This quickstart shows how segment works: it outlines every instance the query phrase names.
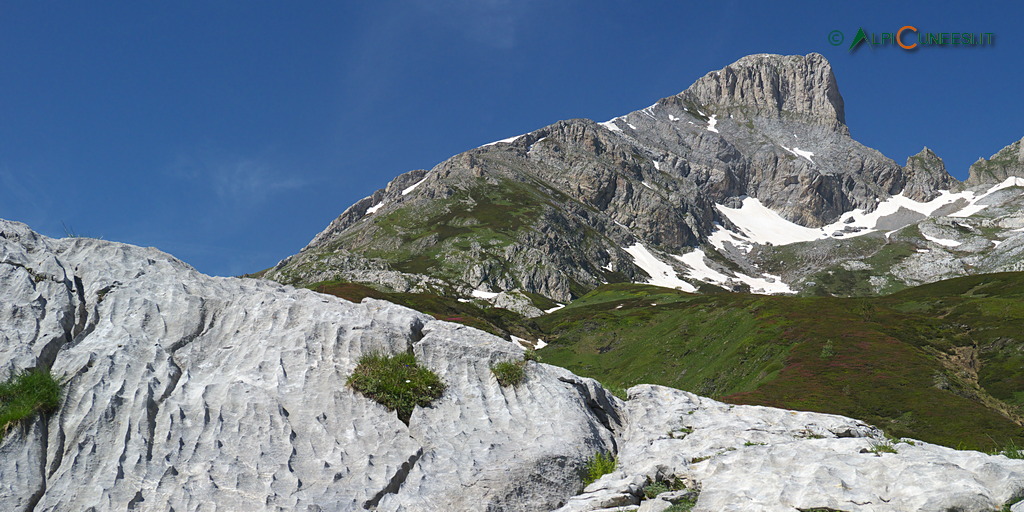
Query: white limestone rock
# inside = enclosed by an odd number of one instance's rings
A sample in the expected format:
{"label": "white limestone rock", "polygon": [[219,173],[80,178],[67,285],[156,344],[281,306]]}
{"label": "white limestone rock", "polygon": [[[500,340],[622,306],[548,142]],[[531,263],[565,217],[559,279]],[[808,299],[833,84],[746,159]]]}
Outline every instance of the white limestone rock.
{"label": "white limestone rock", "polygon": [[[488,368],[497,360],[522,358],[522,349],[487,333],[445,323],[409,309],[370,299],[359,304],[262,280],[207,277],[158,250],[88,239],[51,240],[34,234],[23,225],[0,220],[0,290],[13,300],[0,309],[1,369],[46,366],[67,382],[60,409],[46,420],[33,423],[25,435],[9,435],[0,446],[0,503],[4,510],[299,510],[442,510],[488,508],[503,510],[551,510],[581,489],[578,472],[592,452],[614,450],[611,428],[617,424],[614,399],[595,383],[558,368],[529,363],[526,382],[512,389],[499,386]],[[422,363],[436,371],[450,388],[433,407],[416,409],[408,427],[388,410],[345,385],[360,356],[372,352],[394,353],[413,349]]]}
{"label": "white limestone rock", "polygon": [[[998,509],[1013,498],[1024,496],[1024,461],[941,447],[921,442],[895,444],[897,453],[876,454],[869,451],[876,444],[888,442],[878,430],[859,421],[835,415],[791,411],[757,406],[733,406],[666,387],[644,385],[630,388],[618,453],[619,471],[603,478],[602,492],[628,492],[629,477],[653,481],[677,479],[701,491],[694,511],[783,511],[827,507],[848,511],[950,510],[987,511]],[[569,501],[577,506],[561,510],[583,511],[600,508],[601,503],[583,506],[586,494]]]}
{"label": "white limestone rock", "polygon": [[[828,507],[851,511],[946,510],[989,511],[1024,495],[1024,461],[918,443],[898,443],[895,454],[866,451],[885,440],[876,428],[841,416],[726,404],[681,391],[646,385],[631,388],[629,401],[619,401],[594,382],[553,366],[527,362],[525,381],[516,386],[500,387],[489,368],[498,361],[522,359],[522,348],[497,337],[371,298],[359,304],[262,280],[208,277],[158,250],[87,239],[51,240],[20,224],[0,220],[0,367],[4,372],[46,366],[67,383],[58,412],[13,428],[0,444],[0,511],[128,510],[229,511],[241,510],[538,511],[650,510],[664,504],[642,499],[645,484],[674,480],[701,492],[695,511],[765,510]],[[449,388],[432,406],[414,410],[408,426],[380,405],[350,389],[345,382],[361,356],[373,352],[395,353],[408,350],[439,375]],[[580,477],[585,460],[598,452],[617,453],[618,469],[584,489]],[[656,500],[670,503],[679,496],[664,492]]]}

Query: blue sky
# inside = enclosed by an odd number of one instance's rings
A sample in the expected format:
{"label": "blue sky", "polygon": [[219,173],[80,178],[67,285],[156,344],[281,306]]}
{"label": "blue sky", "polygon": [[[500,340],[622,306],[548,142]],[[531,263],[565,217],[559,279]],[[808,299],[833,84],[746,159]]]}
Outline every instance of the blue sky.
{"label": "blue sky", "polygon": [[[0,218],[22,221],[48,236],[64,236],[66,225],[77,234],[158,247],[213,275],[235,275],[262,269],[299,250],[345,208],[407,170],[430,167],[459,152],[568,118],[585,117],[601,121],[644,107],[687,88],[696,78],[750,53],[823,54],[834,64],[853,137],[901,163],[926,145],[944,158],[953,176],[963,179],[970,163],[1024,136],[1022,7],[1019,3],[871,2],[684,2],[445,0],[358,2],[205,2],[0,2]],[[983,48],[875,49],[845,50],[859,26],[870,32],[893,31],[910,24],[924,31],[995,32],[995,45]],[[847,44],[833,47],[826,39],[830,30],[844,31]]]}

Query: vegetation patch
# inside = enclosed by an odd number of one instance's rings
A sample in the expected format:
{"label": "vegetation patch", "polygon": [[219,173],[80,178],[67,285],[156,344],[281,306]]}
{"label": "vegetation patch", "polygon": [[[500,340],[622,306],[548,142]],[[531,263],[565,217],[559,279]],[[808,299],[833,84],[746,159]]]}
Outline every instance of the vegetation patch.
{"label": "vegetation patch", "polygon": [[37,414],[44,414],[55,410],[59,404],[61,387],[55,378],[48,371],[39,369],[18,373],[0,384],[0,441],[10,429]]}
{"label": "vegetation patch", "polygon": [[665,509],[665,512],[690,512],[696,505],[699,499],[700,493],[698,489],[693,491],[689,492],[667,509]]}
{"label": "vegetation patch", "polygon": [[883,441],[878,441],[874,442],[868,450],[869,452],[879,456],[884,453],[891,453],[893,454],[898,453],[896,448],[894,444],[888,440]]}
{"label": "vegetation patch", "polygon": [[501,386],[514,386],[519,384],[525,379],[525,370],[526,360],[521,361],[506,361],[497,363],[490,368],[492,372]]}
{"label": "vegetation patch", "polygon": [[598,452],[586,462],[584,469],[583,482],[585,486],[589,485],[601,478],[601,477],[614,471],[617,464],[617,460],[611,453],[607,454],[602,452]]}
{"label": "vegetation patch", "polygon": [[526,318],[508,309],[481,307],[473,303],[460,302],[456,299],[432,293],[404,293],[384,292],[363,284],[336,280],[310,284],[308,288],[318,292],[336,296],[354,302],[359,302],[366,298],[380,299],[408,307],[432,316],[437,319],[459,323],[507,338],[512,334],[525,339],[535,339],[542,336],[533,319]]}
{"label": "vegetation patch", "polygon": [[1012,459],[1024,459],[1024,449],[1018,447],[1015,443],[1011,442],[1006,446],[1000,449],[993,450],[990,454],[997,455],[1002,455]]}
{"label": "vegetation patch", "polygon": [[413,353],[406,352],[391,356],[373,353],[362,357],[347,382],[352,388],[388,408],[397,412],[399,419],[407,425],[415,406],[426,407],[442,396],[445,386],[434,372],[418,364]]}
{"label": "vegetation patch", "polygon": [[1024,272],[960,278],[904,290],[888,296],[864,298],[763,296],[746,294],[696,295],[644,285],[605,285],[556,312],[536,319],[550,345],[544,349],[545,361],[600,380],[606,388],[624,388],[643,383],[664,385],[739,404],[760,405],[845,415],[866,421],[899,438],[914,438],[938,444],[981,450],[1024,445],[1019,419],[1024,415],[1024,338],[1019,327],[1024,320]]}

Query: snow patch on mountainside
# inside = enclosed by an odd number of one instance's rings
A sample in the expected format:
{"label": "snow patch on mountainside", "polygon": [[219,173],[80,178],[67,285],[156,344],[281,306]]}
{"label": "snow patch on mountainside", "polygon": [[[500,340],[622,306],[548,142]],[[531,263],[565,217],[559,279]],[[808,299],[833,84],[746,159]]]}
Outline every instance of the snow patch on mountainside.
{"label": "snow patch on mountainside", "polygon": [[603,126],[604,126],[612,131],[621,131],[621,130],[614,122],[620,118],[615,118],[608,121],[602,123],[598,123]]}
{"label": "snow patch on mountainside", "polygon": [[696,287],[689,283],[680,279],[673,268],[669,265],[660,260],[649,251],[645,246],[638,242],[631,246],[623,249],[632,256],[635,264],[652,277],[645,283],[652,285],[678,289],[687,292],[692,292],[696,291]]}
{"label": "snow patch on mountainside", "polygon": [[717,122],[716,115],[711,115],[708,121],[707,130],[715,133],[719,133],[719,131],[716,127]]}
{"label": "snow patch on mountainside", "polygon": [[376,204],[376,205],[369,207],[366,211],[367,215],[376,213],[384,204],[384,201],[380,201],[382,202]]}
{"label": "snow patch on mountainside", "polygon": [[926,239],[932,242],[948,247],[955,247],[961,245],[961,242],[954,240],[948,239],[944,239],[930,236],[922,232],[922,236]]}
{"label": "snow patch on mountainside", "polygon": [[987,208],[988,204],[979,204],[981,200],[998,191],[1015,186],[1024,187],[1024,178],[1014,177],[1010,177],[1000,183],[995,185],[982,194],[975,197],[973,193],[967,192],[962,194],[971,194],[972,197],[969,200],[970,204],[964,208],[950,215],[950,217],[968,217],[976,214]]}
{"label": "snow patch on mountainside", "polygon": [[755,277],[740,273],[737,273],[737,279],[749,286],[752,293],[771,294],[771,295],[782,294],[791,294],[795,292],[789,285],[782,281],[780,276],[769,274],[765,274],[761,277]]}
{"label": "snow patch on mountainside", "polygon": [[811,157],[813,157],[814,153],[810,151],[802,150],[794,146],[793,148],[789,148],[785,146],[780,146],[785,150],[799,157],[805,158],[807,160],[812,163],[814,163]]}
{"label": "snow patch on mountainside", "polygon": [[688,267],[687,277],[712,284],[728,286],[732,283],[742,283],[747,285],[752,293],[777,294],[786,294],[795,292],[778,276],[767,274],[757,277],[737,272],[731,277],[712,268],[706,263],[706,255],[703,250],[698,249],[681,256],[672,256]]}
{"label": "snow patch on mountainside", "polygon": [[801,226],[784,218],[773,210],[763,205],[760,200],[750,197],[745,197],[740,208],[730,208],[723,205],[716,205],[717,209],[731,221],[742,233],[748,241],[758,244],[786,245],[793,243],[815,240],[825,236],[822,230]]}
{"label": "snow patch on mountainside", "polygon": [[962,200],[968,203],[950,217],[965,217],[973,215],[988,207],[978,202],[996,191],[1015,186],[1024,186],[1024,178],[1010,178],[979,195],[969,191],[955,193],[944,191],[930,201],[920,202],[900,194],[891,197],[879,203],[874,210],[856,209],[840,215],[838,221],[820,228],[810,228],[791,222],[763,204],[758,198],[744,197],[739,208],[731,208],[720,204],[715,207],[740,231],[734,232],[721,227],[710,236],[709,240],[715,248],[722,249],[727,241],[749,253],[753,244],[785,245],[827,238],[851,238],[879,231],[879,221],[904,209],[929,217],[941,208]]}
{"label": "snow patch on mountainside", "polygon": [[674,255],[673,257],[689,267],[688,277],[714,284],[725,284],[730,278],[708,266],[705,261],[705,254],[703,250],[698,249],[681,256]]}
{"label": "snow patch on mountainside", "polygon": [[494,145],[500,143],[511,143],[524,135],[524,134],[511,137],[488,143],[479,147],[485,147]]}
{"label": "snow patch on mountainside", "polygon": [[403,196],[407,195],[412,192],[421,184],[426,180],[426,177],[423,178],[412,185],[403,190],[402,193]]}
{"label": "snow patch on mountainside", "polygon": [[487,300],[493,299],[498,296],[498,293],[481,290],[473,290],[471,293],[472,296],[476,298]]}

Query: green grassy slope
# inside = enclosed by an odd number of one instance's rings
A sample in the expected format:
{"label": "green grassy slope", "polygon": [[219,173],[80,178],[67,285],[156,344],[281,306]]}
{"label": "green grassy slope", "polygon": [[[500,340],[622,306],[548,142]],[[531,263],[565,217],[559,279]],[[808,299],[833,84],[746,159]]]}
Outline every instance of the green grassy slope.
{"label": "green grassy slope", "polygon": [[459,323],[480,329],[502,337],[513,335],[526,339],[535,339],[539,330],[533,321],[506,309],[481,307],[473,303],[460,302],[456,299],[425,293],[393,293],[383,292],[362,284],[338,281],[328,281],[307,286],[312,290],[346,299],[353,302],[360,302],[366,297],[384,300],[411,308],[430,315],[438,319]]}
{"label": "green grassy slope", "polygon": [[610,285],[598,289],[559,311],[536,320],[552,345],[541,352],[545,362],[561,365],[583,375],[593,376],[615,388],[650,382],[684,389],[736,403],[757,404],[841,414],[867,420],[894,435],[912,437],[947,445],[986,449],[1024,441],[1024,430],[1016,420],[1024,409],[1024,302],[1024,273],[966,277],[933,284],[878,298],[776,297],[741,294],[695,295],[642,285]]}

